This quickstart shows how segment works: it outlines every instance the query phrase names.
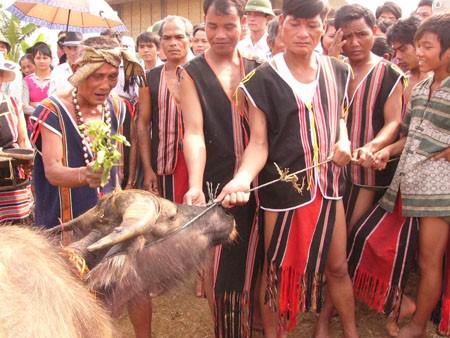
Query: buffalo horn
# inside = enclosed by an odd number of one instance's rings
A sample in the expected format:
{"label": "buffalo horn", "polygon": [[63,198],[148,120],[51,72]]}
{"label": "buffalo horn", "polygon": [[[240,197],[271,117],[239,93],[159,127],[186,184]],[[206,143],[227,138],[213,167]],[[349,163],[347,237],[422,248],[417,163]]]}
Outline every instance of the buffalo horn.
{"label": "buffalo horn", "polygon": [[111,246],[129,239],[151,232],[152,229],[160,213],[160,208],[158,200],[155,198],[150,199],[135,200],[126,208],[123,214],[122,222],[119,227],[116,227],[112,232],[88,247],[88,250],[92,252],[98,250]]}

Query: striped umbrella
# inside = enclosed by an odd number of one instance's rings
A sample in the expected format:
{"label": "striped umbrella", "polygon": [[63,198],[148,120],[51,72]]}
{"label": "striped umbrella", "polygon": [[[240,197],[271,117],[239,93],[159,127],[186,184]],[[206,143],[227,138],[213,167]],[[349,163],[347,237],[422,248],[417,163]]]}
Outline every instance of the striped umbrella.
{"label": "striped umbrella", "polygon": [[84,33],[91,33],[100,32],[109,28],[120,32],[127,31],[126,27],[116,13],[105,0],[9,0],[2,7],[11,12],[21,20],[32,23],[55,30],[76,31]]}

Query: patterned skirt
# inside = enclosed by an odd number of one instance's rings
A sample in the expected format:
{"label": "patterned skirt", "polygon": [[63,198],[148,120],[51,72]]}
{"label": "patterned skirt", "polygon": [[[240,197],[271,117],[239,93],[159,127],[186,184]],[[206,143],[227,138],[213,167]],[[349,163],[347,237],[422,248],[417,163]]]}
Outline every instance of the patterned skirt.
{"label": "patterned skirt", "polygon": [[418,236],[418,219],[402,216],[401,200],[399,197],[392,213],[386,211],[377,204],[370,209],[353,228],[348,239],[348,261],[349,273],[354,285],[355,297],[364,302],[371,308],[381,313],[398,318],[403,292],[414,258]]}
{"label": "patterned skirt", "polygon": [[324,199],[319,190],[316,197],[310,204],[289,211],[279,212],[268,251],[268,284],[265,298],[270,307],[276,309],[278,304],[281,323],[283,330],[292,330],[296,325],[296,317],[299,311],[304,312],[310,310],[320,311],[322,299],[323,276],[336,218],[336,200]]}

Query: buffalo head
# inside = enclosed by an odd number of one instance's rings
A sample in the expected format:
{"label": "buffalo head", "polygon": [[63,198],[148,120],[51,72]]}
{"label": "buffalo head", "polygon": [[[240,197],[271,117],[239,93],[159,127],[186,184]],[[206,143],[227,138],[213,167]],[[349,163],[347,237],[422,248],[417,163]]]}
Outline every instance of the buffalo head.
{"label": "buffalo head", "polygon": [[91,271],[86,277],[87,286],[99,291],[112,311],[116,312],[129,300],[141,292],[160,293],[183,283],[203,265],[208,258],[209,249],[230,239],[235,232],[234,219],[220,206],[216,206],[184,228],[179,229],[206,209],[203,207],[189,206],[177,204],[142,190],[127,190],[108,195],[101,199],[96,206],[77,218],[59,227],[54,228],[52,232],[64,230],[73,230],[75,242],[70,245],[71,249],[87,259],[91,267]]}

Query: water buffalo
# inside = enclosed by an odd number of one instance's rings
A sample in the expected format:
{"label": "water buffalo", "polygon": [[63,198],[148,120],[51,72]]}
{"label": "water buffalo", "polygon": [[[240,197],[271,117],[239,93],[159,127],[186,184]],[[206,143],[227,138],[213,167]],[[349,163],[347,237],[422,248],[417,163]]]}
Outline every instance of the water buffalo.
{"label": "water buffalo", "polygon": [[145,191],[137,190],[127,190],[107,195],[96,206],[79,217],[61,226],[54,228],[51,232],[73,230],[74,243],[69,248],[84,258],[92,270],[84,277],[88,287],[98,291],[110,311],[115,314],[131,299],[142,292],[158,294],[184,282],[197,271],[207,261],[209,249],[214,246],[231,240],[235,234],[234,218],[217,205],[183,230],[177,230],[206,209],[202,207],[188,206],[176,204]]}
{"label": "water buffalo", "polygon": [[7,338],[61,337],[70,338],[102,338],[115,337],[116,333],[110,315],[96,301],[88,291],[72,273],[65,259],[66,255],[58,243],[50,241],[47,235],[30,228],[6,225],[0,227],[0,337]]}

